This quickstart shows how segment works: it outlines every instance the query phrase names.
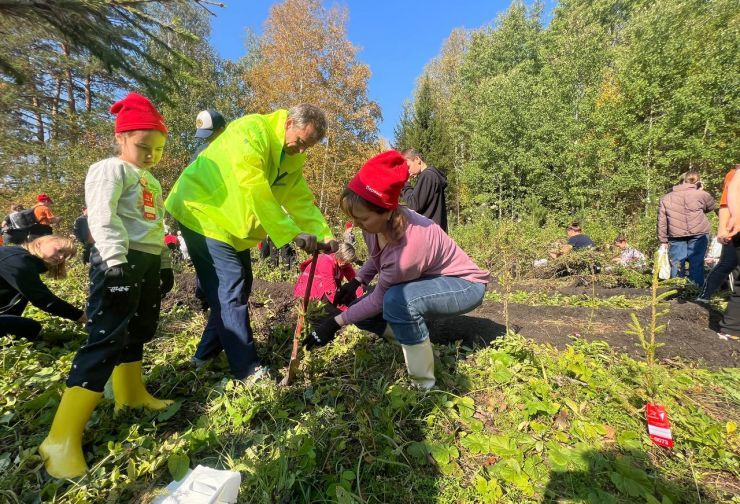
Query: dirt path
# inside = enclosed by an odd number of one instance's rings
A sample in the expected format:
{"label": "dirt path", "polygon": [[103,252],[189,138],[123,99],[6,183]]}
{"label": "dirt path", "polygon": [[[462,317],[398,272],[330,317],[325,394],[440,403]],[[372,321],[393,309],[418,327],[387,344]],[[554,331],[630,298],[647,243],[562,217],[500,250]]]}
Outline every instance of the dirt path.
{"label": "dirt path", "polygon": [[[604,308],[510,305],[509,314],[511,328],[526,337],[540,343],[546,343],[562,349],[571,342],[573,336],[591,340],[605,340],[616,350],[635,356],[641,355],[641,350],[636,345],[636,337],[625,334],[630,318],[630,310]],[[740,363],[740,342],[720,340],[716,335],[717,323],[721,315],[696,304],[674,300],[670,304],[670,313],[663,319],[668,328],[658,339],[666,344],[656,352],[659,359],[685,359],[706,367],[738,367]],[[482,306],[465,316],[430,322],[432,340],[437,343],[449,343],[459,341],[470,347],[485,345],[505,333],[503,307],[501,303],[486,301]],[[285,283],[272,283],[255,279],[250,300],[252,320],[268,322],[262,327],[292,322],[296,301],[292,295],[292,285]],[[178,275],[178,290],[162,304],[164,309],[176,303],[197,309],[198,304],[192,294],[195,283],[191,272]],[[598,297],[648,295],[648,291],[639,289],[598,289]],[[649,319],[649,309],[638,311],[638,316],[643,323]],[[572,288],[571,294],[590,294],[590,292],[580,292],[578,287]],[[560,285],[555,290],[562,292],[564,286]]]}

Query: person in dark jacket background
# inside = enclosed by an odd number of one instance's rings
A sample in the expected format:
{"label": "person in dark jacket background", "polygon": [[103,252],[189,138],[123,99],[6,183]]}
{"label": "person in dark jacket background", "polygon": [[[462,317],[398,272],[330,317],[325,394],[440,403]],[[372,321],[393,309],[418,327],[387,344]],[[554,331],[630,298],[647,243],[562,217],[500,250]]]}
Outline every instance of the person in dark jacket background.
{"label": "person in dark jacket background", "polygon": [[19,247],[0,247],[0,336],[8,335],[25,337],[30,340],[37,339],[42,329],[40,322],[21,316],[29,302],[41,310],[56,316],[83,323],[87,320],[83,311],[54,295],[43,282],[39,275],[45,272],[52,278],[62,278],[66,276],[66,261],[75,255],[76,249],[72,239],[56,235],[45,235]]}
{"label": "person in dark jacket background", "polygon": [[403,188],[401,196],[407,206],[418,213],[431,219],[446,232],[448,231],[447,222],[447,213],[445,191],[447,184],[446,176],[441,171],[434,167],[426,164],[417,150],[410,148],[403,151],[402,153],[409,167],[409,176],[417,180],[413,186],[407,183]]}
{"label": "person in dark jacket background", "polygon": [[565,228],[568,237],[567,244],[571,246],[574,251],[595,248],[595,243],[587,235],[583,234],[582,228],[578,222],[573,222]]}

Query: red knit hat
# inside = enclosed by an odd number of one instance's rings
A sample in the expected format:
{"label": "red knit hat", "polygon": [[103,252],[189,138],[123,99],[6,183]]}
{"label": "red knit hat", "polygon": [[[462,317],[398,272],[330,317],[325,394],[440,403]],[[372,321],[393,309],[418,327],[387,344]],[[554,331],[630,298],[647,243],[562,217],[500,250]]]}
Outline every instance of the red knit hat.
{"label": "red knit hat", "polygon": [[37,195],[37,201],[41,203],[45,202],[52,203],[53,203],[52,199],[45,193],[40,193],[42,194]]}
{"label": "red knit hat", "polygon": [[111,113],[116,114],[115,133],[137,130],[157,130],[165,134],[168,132],[162,116],[156,109],[149,99],[136,93],[131,92],[123,99],[113,104],[110,109]]}
{"label": "red knit hat", "polygon": [[348,188],[370,203],[382,208],[393,210],[397,208],[401,191],[409,177],[408,166],[404,157],[398,151],[389,150],[370,159],[365,163],[357,174],[348,184]]}

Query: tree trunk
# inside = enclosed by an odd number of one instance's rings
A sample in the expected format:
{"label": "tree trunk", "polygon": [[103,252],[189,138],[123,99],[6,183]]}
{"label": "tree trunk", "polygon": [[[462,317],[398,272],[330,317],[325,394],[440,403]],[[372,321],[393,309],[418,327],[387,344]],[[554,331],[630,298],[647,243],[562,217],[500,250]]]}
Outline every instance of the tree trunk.
{"label": "tree trunk", "polygon": [[67,85],[68,104],[68,108],[70,115],[76,115],[76,107],[74,93],[74,86],[73,75],[71,65],[69,62],[70,56],[70,48],[67,43],[63,43],[62,46],[64,54],[67,59],[65,66],[66,81]]}
{"label": "tree trunk", "polygon": [[37,95],[34,95],[31,100],[33,112],[36,122],[36,133],[37,141],[40,145],[45,143],[45,129],[42,115],[40,105],[40,101]]}
{"label": "tree trunk", "polygon": [[59,105],[61,94],[62,85],[62,81],[61,77],[57,76],[55,78],[55,89],[53,98],[51,106],[51,115],[52,117],[49,135],[50,138],[54,138],[56,135],[56,125],[57,117],[59,110]]}
{"label": "tree trunk", "polygon": [[92,76],[88,70],[85,77],[84,91],[85,101],[85,111],[89,113],[92,108],[92,92],[91,88],[92,82]]}

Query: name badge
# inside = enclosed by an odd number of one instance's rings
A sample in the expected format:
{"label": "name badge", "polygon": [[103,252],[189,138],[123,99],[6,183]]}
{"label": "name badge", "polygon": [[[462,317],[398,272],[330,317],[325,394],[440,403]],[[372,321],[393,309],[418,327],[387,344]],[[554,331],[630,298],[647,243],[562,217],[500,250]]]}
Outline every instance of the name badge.
{"label": "name badge", "polygon": [[152,192],[147,189],[143,189],[143,214],[146,219],[151,220],[156,220],[156,208]]}

